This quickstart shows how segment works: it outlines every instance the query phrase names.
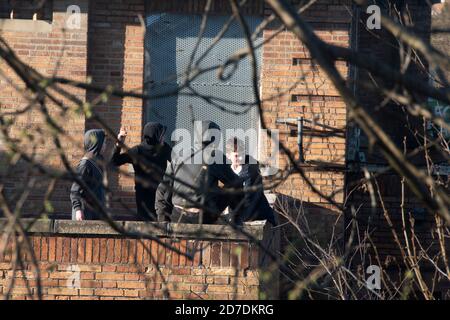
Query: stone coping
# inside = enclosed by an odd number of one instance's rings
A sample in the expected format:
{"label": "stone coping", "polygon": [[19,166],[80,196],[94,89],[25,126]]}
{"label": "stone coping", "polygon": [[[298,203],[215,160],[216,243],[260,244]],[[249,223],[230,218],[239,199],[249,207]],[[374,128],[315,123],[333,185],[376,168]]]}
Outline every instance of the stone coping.
{"label": "stone coping", "polygon": [[43,20],[16,19],[0,19],[0,30],[3,31],[27,32],[40,32],[44,33],[48,32],[52,32],[53,26],[51,22]]}
{"label": "stone coping", "polygon": [[[137,238],[146,238],[146,236],[209,240],[235,240],[239,241],[252,240],[262,240],[264,235],[265,221],[261,221],[245,223],[241,231],[230,226],[222,225],[205,225],[159,222],[125,221],[113,221],[117,226],[124,229],[128,234],[124,235],[105,221],[92,220],[86,221],[59,220],[23,218],[21,220],[28,234],[64,235],[95,236],[111,236]],[[0,233],[2,233],[6,227],[8,219],[4,218],[0,218]]]}

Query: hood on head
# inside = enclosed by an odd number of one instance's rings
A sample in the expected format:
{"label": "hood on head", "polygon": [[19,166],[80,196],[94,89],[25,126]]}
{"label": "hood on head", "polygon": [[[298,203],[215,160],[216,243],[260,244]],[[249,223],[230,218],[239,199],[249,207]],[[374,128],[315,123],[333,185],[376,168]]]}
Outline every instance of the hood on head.
{"label": "hood on head", "polygon": [[205,147],[211,143],[214,142],[216,137],[217,131],[220,131],[220,127],[216,123],[212,121],[205,120],[203,121],[196,121],[194,125],[194,145],[195,149],[200,149]]}
{"label": "hood on head", "polygon": [[159,123],[155,122],[150,122],[145,125],[143,132],[143,143],[149,145],[156,145],[160,143],[161,139],[161,138],[165,133],[167,129],[167,127]]}
{"label": "hood on head", "polygon": [[86,152],[95,156],[99,155],[103,145],[105,138],[105,134],[104,130],[100,129],[91,129],[93,130],[89,130],[85,133],[84,140],[84,147]]}

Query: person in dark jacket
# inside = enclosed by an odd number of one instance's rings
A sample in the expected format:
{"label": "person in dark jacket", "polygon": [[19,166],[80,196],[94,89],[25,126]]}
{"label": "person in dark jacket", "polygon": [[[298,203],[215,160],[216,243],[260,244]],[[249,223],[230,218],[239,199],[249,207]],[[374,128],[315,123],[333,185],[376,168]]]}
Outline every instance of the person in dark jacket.
{"label": "person in dark jacket", "polygon": [[103,153],[106,145],[105,140],[105,132],[100,129],[94,129],[86,131],[84,138],[84,142],[85,154],[79,163],[76,170],[78,176],[86,185],[89,190],[85,189],[76,182],[73,183],[70,192],[70,196],[72,207],[72,220],[95,220],[100,218],[99,211],[99,205],[103,205],[105,201],[105,195],[103,183],[103,158],[101,154]]}
{"label": "person in dark jacket", "polygon": [[[220,182],[227,188],[242,189],[242,182],[232,170],[223,153],[215,147],[215,138],[211,133],[212,129],[220,132],[220,127],[212,121],[201,121],[194,132],[194,147],[191,154],[185,159],[174,158],[168,166],[162,182],[158,187],[156,198],[156,210],[160,221],[168,221],[180,223],[197,223],[212,224],[216,222],[225,208],[230,205],[235,206],[240,200],[239,196],[221,193]],[[221,161],[211,161],[213,157]]]}
{"label": "person in dark jacket", "polygon": [[[121,153],[121,148],[119,144],[116,144],[111,161],[114,166],[120,166],[127,163],[132,164],[135,172],[135,193],[138,216],[143,220],[152,221],[156,221],[155,204],[155,195],[157,187],[161,181],[168,162],[171,158],[171,148],[168,144],[164,142],[164,135],[167,127],[155,122],[150,122],[145,125],[143,132],[143,138],[140,144],[131,148],[126,152]],[[123,142],[127,134],[122,128],[117,138]]]}
{"label": "person in dark jacket", "polygon": [[242,141],[235,137],[227,140],[226,149],[227,157],[231,162],[231,169],[243,180],[244,196],[243,205],[239,207],[237,214],[233,217],[236,224],[241,224],[246,221],[265,220],[276,226],[276,222],[273,211],[264,193],[263,189],[256,191],[246,191],[246,188],[251,187],[262,187],[263,183],[262,178],[257,160],[253,158],[245,152],[245,147]]}

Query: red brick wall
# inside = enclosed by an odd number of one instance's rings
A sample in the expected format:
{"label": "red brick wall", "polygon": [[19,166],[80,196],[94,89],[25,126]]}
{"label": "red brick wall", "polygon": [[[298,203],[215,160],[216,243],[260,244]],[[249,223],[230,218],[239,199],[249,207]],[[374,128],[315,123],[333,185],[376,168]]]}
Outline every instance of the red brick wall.
{"label": "red brick wall", "polygon": [[[81,1],[54,1],[52,27],[50,32],[33,31],[30,21],[25,21],[23,30],[0,30],[3,37],[21,59],[46,76],[55,75],[75,80],[84,81],[91,79],[92,84],[102,86],[110,85],[117,89],[142,92],[144,56],[143,41],[144,30],[139,21],[138,15],[144,15],[144,1],[135,0],[123,1]],[[131,146],[141,141],[142,117],[142,99],[111,97],[107,102],[94,107],[103,120],[116,132],[123,125],[129,132],[127,143]],[[83,153],[83,135],[85,130],[92,128],[100,128],[99,124],[78,115],[70,113],[56,119],[71,136],[62,142],[69,160],[75,167]],[[4,80],[0,80],[1,109],[6,112],[23,108],[26,104],[21,92],[18,92]],[[133,179],[123,176],[112,175],[111,182],[115,195],[132,208],[135,207]],[[32,143],[37,146],[38,159],[42,159],[44,163],[58,168],[62,168],[55,149],[49,139],[49,133],[45,132]],[[69,197],[70,183],[59,183],[51,199],[55,215],[68,217],[70,213],[70,201]],[[23,164],[19,163],[14,169],[7,172],[1,171],[6,191],[11,195],[15,194],[27,180],[23,175]],[[16,117],[12,131],[12,135],[20,135],[21,131],[42,126],[43,120],[37,111]],[[49,181],[44,180],[39,187],[34,188],[23,214],[36,214],[36,203],[41,204]],[[69,5],[78,5],[81,10],[81,29],[63,31],[67,17],[66,10]],[[97,98],[100,94],[71,89],[70,91],[83,101],[91,101]],[[0,67],[22,87],[24,86],[2,62]],[[119,216],[123,211],[117,201],[112,204]],[[57,109],[49,102],[50,111]]]}
{"label": "red brick wall", "polygon": [[[100,0],[102,1],[90,1],[89,7],[88,58],[88,74],[92,79],[92,84],[100,86],[106,86],[110,85],[117,89],[141,93],[143,88],[144,56],[144,42],[145,26],[141,25],[138,16],[145,17],[144,0],[114,1]],[[143,100],[134,98],[126,98],[112,97],[105,103],[99,104],[95,109],[104,121],[117,133],[122,126],[128,131],[128,137],[126,142],[130,147],[141,142],[143,115]],[[111,181],[112,189],[115,195],[131,208],[135,208],[133,172],[129,172],[132,177],[128,177],[124,174],[112,176]],[[115,200],[112,204],[116,215],[121,215],[127,211]],[[86,120],[86,128],[99,127],[93,121]],[[89,100],[95,99],[99,93],[88,92],[87,96]],[[128,166],[122,166],[123,171],[128,171]]]}
{"label": "red brick wall", "polygon": [[[145,239],[141,240],[115,235],[97,235],[86,233],[81,235],[59,234],[40,235],[32,233],[29,239],[39,265],[43,299],[153,299],[164,298],[165,289],[170,299],[258,299],[261,287],[260,274],[261,270],[260,258],[262,253],[257,245],[244,240],[227,236],[229,240],[212,239],[196,240],[176,236],[159,239],[179,250],[193,256],[193,260],[164,247],[153,240]],[[4,255],[0,257],[0,295],[5,295],[10,282],[14,278],[15,284],[11,299],[28,299],[37,297],[37,278],[29,255],[23,255],[24,267],[14,274],[12,266],[11,246],[8,246]],[[32,297],[27,292],[27,283],[31,287]],[[272,279],[271,287],[276,287],[276,279]],[[73,287],[69,284],[75,280]],[[107,227],[99,226],[100,230]]]}
{"label": "red brick wall", "polygon": [[[387,270],[405,266],[400,249],[405,250],[403,219],[409,237],[413,229],[415,234],[414,244],[418,249],[421,245],[430,255],[438,253],[438,236],[436,230],[436,222],[434,213],[427,212],[422,216],[414,214],[417,210],[425,207],[405,185],[404,192],[404,200],[402,204],[402,184],[401,177],[393,172],[385,173],[377,173],[375,169],[380,169],[386,164],[386,160],[381,157],[376,147],[369,153],[367,140],[363,136],[361,142],[361,151],[366,154],[366,162],[359,165],[371,167],[376,177],[372,184],[375,194],[375,207],[371,203],[369,184],[358,183],[359,179],[364,179],[364,175],[360,172],[352,172],[347,175],[347,191],[350,192],[348,202],[358,209],[356,213],[361,233],[361,237],[370,235],[370,240],[373,244],[368,247],[372,255],[367,255],[365,261],[355,261],[355,265],[360,264],[367,265],[381,263],[381,267]],[[417,147],[416,138],[411,134],[416,127],[422,135],[421,129],[423,125],[422,120],[408,123],[407,118],[413,118],[397,104],[389,103],[382,108],[378,108],[381,98],[377,90],[370,90],[358,86],[358,96],[362,102],[373,116],[392,138],[399,148],[403,151],[403,141],[406,136],[408,152]],[[378,30],[368,31],[360,22],[359,27],[359,52],[372,55],[386,63],[393,64],[398,60],[398,44],[397,40],[390,38],[386,30]],[[428,30],[431,20],[431,9],[425,2],[410,0],[405,2],[408,14],[416,28],[416,33],[426,41],[430,41]],[[413,60],[408,71],[416,78],[421,78],[425,83],[429,80],[425,70],[421,68],[419,63]],[[411,159],[420,169],[426,170],[425,158],[422,153]],[[420,259],[420,267],[425,274],[431,270],[430,278],[434,268],[424,259]],[[368,74],[361,71],[358,76],[358,83],[369,80]],[[439,182],[448,187],[448,176],[442,176]],[[400,246],[395,242],[394,232],[400,241]],[[378,261],[373,250],[377,249]],[[362,15],[361,21],[365,21],[365,15]],[[390,218],[391,224],[387,221],[386,216]],[[404,209],[404,218],[402,214],[402,205]],[[411,245],[411,237],[407,239]],[[379,83],[387,84],[385,80]],[[350,222],[350,211],[348,215]]]}
{"label": "red brick wall", "polygon": [[[119,89],[141,91],[143,86],[144,50],[144,28],[140,25],[138,14],[145,16],[144,0],[89,1],[85,0],[69,1],[54,1],[52,32],[45,32],[0,30],[2,36],[21,58],[44,74],[50,75],[54,72],[61,76],[83,81],[89,76],[95,85],[111,85]],[[346,177],[343,171],[332,167],[345,164],[346,144],[346,106],[322,70],[315,65],[305,47],[289,32],[283,31],[263,46],[261,89],[263,100],[282,93],[281,95],[263,103],[264,116],[269,128],[280,130],[280,139],[298,156],[295,127],[275,124],[276,119],[301,116],[316,123],[304,133],[305,173],[320,191],[328,195],[339,190],[335,196],[337,202],[344,203],[344,194],[341,190],[344,186]],[[328,42],[346,47],[350,47],[351,0],[324,0],[314,4],[302,16],[312,24],[319,36]],[[127,142],[130,146],[140,142],[144,113],[141,99],[112,98],[94,108],[116,132],[122,125],[130,132]],[[332,225],[336,217],[335,211],[322,199],[311,191],[298,174],[294,174],[275,191],[291,200],[300,200],[312,216],[311,222],[316,223],[318,231],[327,233],[325,225]],[[74,166],[82,155],[82,136],[85,129],[99,126],[92,121],[76,115],[65,115],[63,127],[71,133],[70,138],[63,141],[68,150],[69,159]],[[1,111],[11,111],[25,106],[25,100],[6,81],[0,80]],[[134,184],[132,178],[112,176],[114,194],[129,206],[134,207]],[[163,10],[189,12],[199,12],[203,6],[193,1],[153,1],[153,10]],[[70,211],[69,190],[70,184],[65,183],[58,186],[52,200],[56,214],[67,215]],[[385,60],[390,55],[379,42],[374,42],[371,35],[360,28],[360,52],[371,52]],[[81,29],[62,32],[67,5],[78,4],[82,10],[82,22]],[[23,166],[20,162],[14,170],[0,173],[7,192],[11,193],[19,188],[25,181],[23,177]],[[398,199],[398,182],[395,178],[385,177],[381,187],[392,211],[397,213]],[[55,150],[50,147],[47,134],[37,138],[38,153],[49,165],[60,166]],[[42,126],[43,120],[34,113],[16,117],[12,133],[19,135],[21,130]],[[429,23],[429,12],[421,8],[418,1],[408,1],[414,21],[426,27]],[[28,201],[25,213],[34,213],[37,205],[42,203],[44,188],[49,181],[43,181],[43,185],[35,188]],[[394,251],[386,224],[375,237],[386,254]],[[121,272],[119,268],[121,262],[113,263],[99,260],[95,267],[94,278],[104,272]],[[355,193],[351,201],[355,204],[364,203],[362,211],[368,218],[370,210],[367,193]],[[45,268],[46,264],[56,262],[64,269],[68,258],[57,259],[49,248],[41,262]],[[79,238],[74,250],[87,250],[86,243],[95,243],[97,238]],[[359,96],[363,102],[372,102],[379,100],[373,92],[361,90]],[[98,94],[81,90],[71,90],[82,100],[93,100]],[[338,69],[347,78],[348,66],[342,62],[337,62]],[[262,13],[263,7],[256,2],[255,6],[248,9],[248,13]],[[277,29],[276,25],[264,31],[263,36],[266,41]],[[399,130],[386,115],[386,125],[394,134]],[[116,200],[112,205],[119,216],[124,212]],[[57,237],[40,237],[41,241],[49,245]],[[12,77],[12,72],[1,62],[0,69]],[[215,1],[215,10],[220,12],[224,1]],[[232,282],[232,275],[225,275],[226,279],[217,281]],[[165,267],[168,273],[178,269],[170,265]],[[107,245],[99,244],[98,250],[109,250]],[[337,130],[338,134],[327,136],[331,128]],[[286,157],[281,157],[281,167],[287,164]],[[426,237],[430,237],[427,221],[425,227]],[[0,276],[7,277],[9,272],[1,271]],[[24,86],[19,80],[13,76],[15,83]],[[129,271],[133,278],[138,273]],[[124,272],[122,281],[128,280]],[[270,14],[270,10],[266,7],[265,14]],[[365,75],[361,74],[359,80],[364,80]],[[378,224],[384,220],[378,216]],[[319,125],[329,126],[326,130]],[[223,268],[222,261],[217,267]],[[394,186],[396,192],[389,191]],[[411,206],[416,205],[411,198]],[[82,260],[81,265],[89,263]]]}
{"label": "red brick wall", "polygon": [[[87,20],[88,0],[82,0],[74,1],[63,0],[54,2],[51,30],[42,31],[32,26],[35,21],[18,20],[23,27],[17,30],[4,28],[0,23],[0,33],[2,37],[22,60],[30,65],[45,76],[55,75],[81,81],[86,81],[87,49]],[[61,167],[57,151],[50,139],[49,129],[40,112],[35,110],[14,117],[10,133],[15,136],[33,132],[34,140],[26,144],[25,149],[29,155],[33,152],[32,146],[36,147],[36,158],[44,164]],[[84,118],[72,112],[60,114],[59,109],[49,100],[47,104],[50,113],[70,136],[62,139],[62,143],[68,151],[67,158],[74,165],[78,162],[82,154],[82,140],[84,129]],[[9,112],[24,108],[28,104],[23,95],[2,77],[0,81],[0,108],[2,112]],[[1,172],[6,194],[10,195],[21,189],[28,180],[24,168],[25,164],[20,161],[6,172]],[[56,212],[67,214],[70,210],[70,203],[68,199],[70,184],[66,183],[59,183],[51,200]],[[46,187],[50,182],[37,176],[37,184],[25,206],[24,213],[36,213],[36,203],[42,203]],[[79,5],[81,12],[81,29],[70,29],[62,30],[66,22],[66,9],[73,4]],[[0,60],[0,69],[22,90],[25,86],[3,60]],[[85,102],[85,91],[71,89],[70,92]],[[65,99],[56,95],[67,107],[76,107]],[[38,21],[38,26],[46,23]]]}
{"label": "red brick wall", "polygon": [[[83,28],[68,35],[74,40],[65,45],[66,52],[60,66],[60,75],[84,81],[87,75],[95,85],[110,85],[120,89],[141,91],[143,84],[144,50],[143,38],[144,30],[139,21],[138,15],[145,16],[144,0],[114,1],[81,1],[83,12]],[[318,123],[342,130],[346,124],[345,106],[324,74],[312,64],[307,51],[289,32],[282,32],[263,48],[262,91],[263,99],[286,89],[284,97],[263,104],[269,127],[281,129],[281,139],[296,153],[296,137],[289,135],[290,131],[274,123],[276,118],[303,116]],[[26,61],[39,70],[50,74],[56,65],[57,50],[62,48],[56,46],[58,37],[62,38],[63,34],[55,32],[48,34],[4,32],[3,36]],[[347,1],[323,1],[307,10],[306,18],[315,25],[320,36],[331,43],[348,46],[350,17],[344,4],[348,5]],[[140,142],[143,118],[142,101],[138,99],[112,98],[94,108],[100,115],[116,132],[123,125],[130,134],[127,142],[130,146]],[[323,137],[315,133],[305,134],[305,157],[307,161],[322,161],[329,164],[344,163],[345,137]],[[78,145],[69,144],[69,156],[74,164],[78,161],[81,153],[82,130],[99,126],[90,120],[83,120],[78,117],[65,123],[71,130],[71,135]],[[298,175],[294,175],[278,190],[283,194],[312,203],[324,202],[304,185]],[[314,183],[322,192],[329,193],[343,186],[343,174],[325,170],[308,174]],[[134,188],[132,178],[114,175],[111,180],[115,196],[134,209]],[[70,210],[68,195],[69,183],[59,187],[54,199],[55,212],[66,215]],[[16,108],[20,106],[17,96],[8,85],[4,84],[3,97],[3,108]],[[62,24],[66,8],[64,2],[57,1],[54,10],[55,22]],[[17,128],[25,128],[37,120],[27,117],[17,120]],[[261,3],[247,9],[251,13],[262,13]],[[112,205],[118,215],[124,212],[116,200]],[[89,101],[98,97],[97,93],[87,92],[86,96]],[[346,75],[347,69],[345,64],[339,64],[339,70]],[[295,86],[295,80],[304,74],[306,79]],[[292,66],[293,58],[299,58],[300,65]],[[185,8],[190,12],[196,8],[192,3]],[[263,35],[266,39],[274,31],[266,30]],[[335,198],[342,202],[342,192]],[[223,8],[219,0],[214,7]],[[320,127],[314,126],[314,131],[321,131]],[[40,196],[36,194],[34,200],[39,200]],[[13,190],[14,184],[6,185]],[[85,92],[80,91],[83,100]],[[89,12],[87,21],[85,12]]]}
{"label": "red brick wall", "polygon": [[[263,54],[261,80],[262,99],[267,99],[282,92],[284,93],[281,97],[265,102],[263,106],[264,114],[268,127],[274,129],[280,129],[280,140],[284,142],[292,152],[297,153],[297,136],[289,136],[291,130],[286,130],[285,125],[275,125],[276,118],[296,117],[301,116],[332,128],[341,130],[340,137],[321,137],[326,131],[318,126],[314,126],[312,132],[305,134],[304,144],[305,148],[305,157],[307,161],[317,161],[326,162],[325,169],[307,174],[319,189],[327,194],[343,187],[343,173],[330,172],[326,165],[345,164],[345,143],[346,107],[342,100],[325,75],[318,67],[314,66],[307,50],[291,32],[283,31],[273,39],[263,46]],[[305,18],[314,25],[320,37],[330,43],[347,47],[350,45],[349,36],[351,17],[350,13],[351,1],[343,1],[327,0],[313,6],[305,12]],[[293,175],[285,184],[277,190],[281,193],[314,204],[326,202],[311,192],[298,175]],[[150,11],[202,12],[206,1],[173,1],[153,2],[148,6]],[[215,1],[211,12],[230,12],[230,7],[227,1]],[[246,14],[263,14],[261,1],[255,1],[245,10]],[[346,78],[347,68],[346,63],[338,62],[338,69]],[[263,37],[266,41],[273,34],[276,26],[263,32]],[[300,58],[300,65],[293,66],[293,58]],[[342,193],[338,193],[336,199],[342,203]],[[268,15],[272,12],[266,6],[264,14]],[[284,156],[280,164],[282,168],[286,163]],[[305,76],[304,80],[298,83],[300,76]],[[296,102],[292,101],[294,95]]]}
{"label": "red brick wall", "polygon": [[[445,3],[436,4],[433,6],[434,14],[432,17],[432,28],[440,28],[444,29],[450,27],[450,2],[446,1]],[[433,46],[442,52],[446,53],[450,52],[450,37],[445,33],[431,34],[431,42]],[[447,78],[450,82],[450,72],[447,72]]]}
{"label": "red brick wall", "polygon": [[[148,12],[155,12],[190,13],[201,14],[204,12],[207,2],[206,0],[168,0],[164,1],[149,1],[146,3]],[[211,0],[210,14],[231,14],[232,12],[230,1],[226,0]],[[241,10],[242,14],[258,14],[262,15],[264,12],[264,0],[254,0],[246,2]]]}
{"label": "red brick wall", "polygon": [[[303,143],[305,163],[323,162],[325,168],[319,173],[313,173],[309,176],[317,187],[325,193],[329,193],[337,187],[342,187],[343,175],[327,172],[327,165],[345,164],[345,139],[343,135],[345,131],[346,119],[346,107],[326,76],[317,66],[313,66],[307,49],[289,32],[282,32],[267,44],[264,48],[263,54],[262,87],[263,99],[268,99],[282,92],[286,92],[283,96],[264,103],[264,117],[269,128],[280,129],[280,139],[298,159],[297,134],[297,127],[275,124],[276,119],[299,117],[318,123],[316,125],[305,122],[305,126],[312,127],[305,130]],[[295,175],[279,190],[283,193],[302,200],[314,203],[319,203],[323,201],[310,192],[306,192],[299,176]],[[348,30],[334,31],[318,31],[318,34],[334,43],[343,38],[339,44],[348,45]],[[341,136],[323,136],[326,131],[319,125],[324,125],[341,130]],[[282,157],[280,163],[281,169],[287,165],[287,157]],[[347,70],[344,63],[339,68],[345,76]],[[274,31],[264,31],[264,36],[269,38]],[[293,65],[293,59],[301,59],[300,65]],[[304,81],[299,81],[300,77],[305,77]],[[342,202],[342,194],[337,198]],[[292,181],[297,188],[292,188]],[[334,186],[328,182],[336,182]]]}
{"label": "red brick wall", "polygon": [[[309,180],[325,195],[330,195],[335,192],[334,199],[339,203],[343,202],[344,173],[335,167],[345,165],[346,141],[345,137],[346,123],[346,106],[326,75],[313,61],[308,50],[291,32],[284,30],[263,46],[262,74],[261,78],[264,118],[268,127],[272,129],[279,129],[280,139],[298,159],[297,134],[297,126],[287,126],[283,124],[276,124],[276,119],[303,117],[311,123],[304,122],[303,147],[306,164],[303,167]],[[350,1],[320,1],[309,8],[302,16],[307,21],[313,26],[316,34],[326,42],[345,47],[350,47],[350,41],[351,5]],[[336,212],[328,205],[326,200],[315,194],[299,174],[292,174],[276,191],[289,201],[282,201],[283,206],[291,200],[300,202],[310,216],[309,221],[314,229],[320,233],[329,235],[337,217]],[[349,67],[343,62],[337,62],[337,68],[346,79]],[[277,24],[262,33],[265,40],[271,38],[278,28]],[[284,171],[288,163],[286,156],[280,155],[280,166]],[[293,217],[300,213],[298,208],[290,210]],[[330,134],[334,129],[337,134]],[[265,12],[270,15],[270,9]],[[342,225],[338,230],[343,231]]]}

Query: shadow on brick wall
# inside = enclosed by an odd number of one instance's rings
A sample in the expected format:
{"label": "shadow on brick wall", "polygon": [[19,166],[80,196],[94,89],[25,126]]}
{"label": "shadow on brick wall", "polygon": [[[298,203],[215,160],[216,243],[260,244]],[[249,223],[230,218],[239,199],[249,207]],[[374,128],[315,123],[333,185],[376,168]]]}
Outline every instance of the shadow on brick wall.
{"label": "shadow on brick wall", "polygon": [[[319,205],[307,202],[301,202],[300,200],[284,195],[278,194],[274,207],[278,214],[280,239],[280,261],[284,270],[290,270],[289,274],[280,276],[280,298],[283,299],[293,298],[294,289],[297,284],[306,278],[309,274],[319,263],[317,256],[322,256],[321,252],[311,243],[315,243],[328,253],[338,253],[342,251],[343,247],[344,223],[343,215],[338,212],[327,205]],[[312,298],[329,299],[329,295],[317,294],[312,297],[303,294],[294,298],[307,299]]]}

